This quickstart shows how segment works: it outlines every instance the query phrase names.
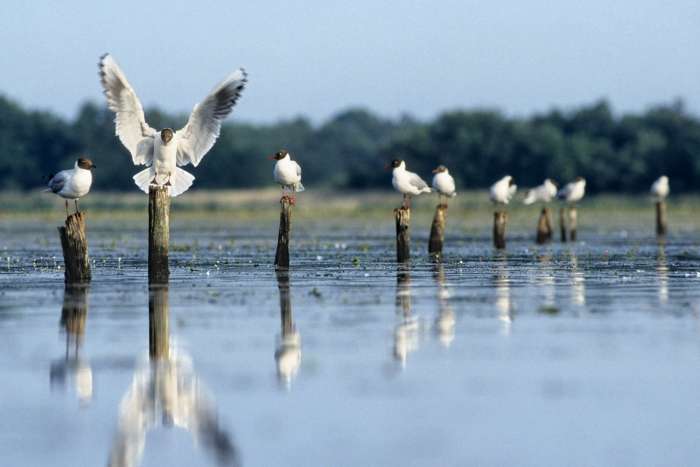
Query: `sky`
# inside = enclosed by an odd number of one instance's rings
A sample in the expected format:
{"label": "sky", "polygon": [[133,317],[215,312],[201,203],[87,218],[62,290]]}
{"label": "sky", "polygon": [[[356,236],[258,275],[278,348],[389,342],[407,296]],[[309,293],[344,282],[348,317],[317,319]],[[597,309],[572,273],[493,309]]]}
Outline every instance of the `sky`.
{"label": "sky", "polygon": [[555,107],[572,108],[606,97],[618,112],[637,111],[681,97],[693,113],[700,113],[700,1],[617,0],[407,1],[362,0],[219,2],[138,1],[100,2],[92,0],[36,1],[5,4],[0,19],[0,92],[30,108],[49,110],[71,118],[86,99],[104,103],[97,74],[97,59],[107,51],[115,57],[146,107],[157,106],[167,111],[188,113],[215,85],[237,67],[245,66],[250,81],[232,119],[250,122],[271,122],[302,115],[319,122],[348,107],[364,107],[390,118],[406,113],[425,119],[455,108],[491,107],[512,115],[528,115]]}

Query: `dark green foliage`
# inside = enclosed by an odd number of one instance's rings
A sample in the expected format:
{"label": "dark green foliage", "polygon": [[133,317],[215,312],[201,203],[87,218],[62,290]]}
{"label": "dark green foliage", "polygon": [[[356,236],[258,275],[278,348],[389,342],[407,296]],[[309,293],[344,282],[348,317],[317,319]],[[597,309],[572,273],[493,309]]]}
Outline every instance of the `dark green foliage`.
{"label": "dark green foliage", "polygon": [[[680,102],[655,107],[642,114],[616,116],[604,100],[585,107],[569,111],[554,110],[527,118],[512,118],[491,110],[465,110],[442,113],[432,122],[419,122],[408,117],[393,120],[381,118],[363,109],[348,109],[317,127],[302,117],[271,124],[244,124],[233,121],[224,125],[220,139],[199,167],[186,169],[196,174],[196,188],[230,188],[272,186],[272,162],[265,157],[282,148],[289,149],[304,169],[304,183],[308,187],[363,188],[390,188],[390,174],[382,170],[389,160],[396,157],[406,159],[408,166],[428,179],[433,168],[441,163],[449,167],[461,189],[484,188],[504,174],[512,174],[520,186],[538,185],[547,176],[563,183],[579,175],[588,179],[588,191],[638,192],[647,190],[652,181],[662,174],[670,176],[674,193],[695,190],[694,180],[700,179],[700,120],[686,111]],[[71,123],[45,112],[26,111],[8,99],[0,97],[0,189],[31,189],[42,185],[42,176],[70,166],[79,155],[88,154],[96,164],[95,187],[101,190],[135,190],[131,178],[138,170],[114,134],[113,114],[103,107],[88,102]],[[171,127],[177,129],[185,124],[186,115],[172,116],[152,109],[146,117],[153,128]]]}

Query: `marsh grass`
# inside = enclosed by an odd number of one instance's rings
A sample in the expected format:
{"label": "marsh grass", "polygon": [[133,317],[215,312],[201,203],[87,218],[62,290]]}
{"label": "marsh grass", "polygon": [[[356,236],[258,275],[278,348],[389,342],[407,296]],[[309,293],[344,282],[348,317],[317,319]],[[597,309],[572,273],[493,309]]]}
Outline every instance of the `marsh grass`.
{"label": "marsh grass", "polygon": [[[328,229],[342,229],[349,224],[368,229],[390,225],[393,217],[392,210],[401,203],[401,197],[394,192],[368,191],[361,192],[307,191],[297,195],[297,203],[293,212],[293,225],[312,229],[322,226]],[[221,191],[193,190],[173,200],[172,208],[174,223],[200,223],[230,225],[273,225],[278,221],[280,191],[276,189],[258,190],[229,190]],[[647,229],[654,225],[654,205],[650,197],[643,195],[604,195],[588,196],[579,206],[581,228],[601,230],[618,229]],[[1,192],[0,197],[0,223],[43,221],[60,222],[64,215],[63,200],[49,194],[37,192]],[[88,211],[91,221],[137,223],[147,216],[147,197],[140,192],[121,193],[93,192],[81,202],[81,209]],[[457,228],[466,231],[482,230],[490,226],[493,208],[485,191],[460,192],[450,203],[448,214],[448,230]],[[700,220],[694,212],[700,204],[700,195],[684,195],[671,198],[668,203],[669,224],[672,232],[700,230]],[[510,229],[534,229],[540,209],[538,205],[524,206],[518,199],[508,207]],[[437,200],[436,196],[424,195],[413,200],[412,225],[429,225]],[[558,203],[552,203],[556,220],[558,214]]]}

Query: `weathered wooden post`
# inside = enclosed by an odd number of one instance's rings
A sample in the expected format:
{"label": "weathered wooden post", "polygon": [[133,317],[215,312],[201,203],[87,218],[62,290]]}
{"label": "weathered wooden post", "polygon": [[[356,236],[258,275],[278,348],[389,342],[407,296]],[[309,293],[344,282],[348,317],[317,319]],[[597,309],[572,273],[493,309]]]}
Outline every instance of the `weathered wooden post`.
{"label": "weathered wooden post", "polygon": [[168,263],[169,247],[169,225],[170,199],[167,186],[150,185],[149,190],[149,213],[148,266],[148,275],[150,284],[167,284],[169,279],[169,267]]}
{"label": "weathered wooden post", "polygon": [[560,239],[562,243],[567,243],[567,226],[566,211],[566,207],[561,207],[559,213],[560,235]]}
{"label": "weathered wooden post", "polygon": [[149,355],[152,360],[168,359],[169,355],[169,305],[168,294],[169,290],[167,285],[157,285],[149,288]]}
{"label": "weathered wooden post", "polygon": [[568,210],[568,218],[569,240],[575,242],[577,239],[577,209],[575,205],[571,205]]}
{"label": "weathered wooden post", "polygon": [[550,242],[552,239],[553,231],[552,226],[551,215],[550,211],[547,207],[543,207],[538,221],[536,239],[536,243],[541,245]]}
{"label": "weathered wooden post", "polygon": [[428,249],[429,254],[435,256],[441,256],[443,247],[446,216],[448,205],[445,203],[439,203],[436,207],[434,217],[432,222],[429,240]]}
{"label": "weathered wooden post", "polygon": [[493,236],[493,240],[495,248],[500,249],[506,249],[506,242],[505,238],[507,219],[507,211],[496,211],[494,213]]}
{"label": "weathered wooden post", "polygon": [[288,269],[290,264],[289,257],[289,238],[291,227],[291,208],[292,202],[288,196],[283,196],[280,200],[281,207],[279,229],[277,245],[274,264],[277,269]]}
{"label": "weathered wooden post", "polygon": [[656,202],[656,233],[658,237],[664,237],[667,233],[667,214],[666,203],[663,199]]}
{"label": "weathered wooden post", "polygon": [[64,259],[64,278],[65,284],[75,284],[86,283],[91,280],[91,270],[89,262],[88,249],[88,244],[86,234],[85,215],[81,212],[77,212],[66,217],[65,227],[58,227]]}
{"label": "weathered wooden post", "polygon": [[404,194],[404,201],[401,207],[394,210],[396,229],[396,240],[397,262],[401,263],[410,261],[410,197]]}

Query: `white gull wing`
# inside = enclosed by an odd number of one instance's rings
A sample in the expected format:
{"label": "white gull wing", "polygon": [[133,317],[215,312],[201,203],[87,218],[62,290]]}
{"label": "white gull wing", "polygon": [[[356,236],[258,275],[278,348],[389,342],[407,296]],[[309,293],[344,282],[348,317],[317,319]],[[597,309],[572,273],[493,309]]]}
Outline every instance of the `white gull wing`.
{"label": "white gull wing", "polygon": [[214,89],[204,100],[195,106],[185,127],[178,131],[177,165],[181,166],[191,163],[195,168],[214,144],[219,136],[222,122],[232,110],[247,82],[247,74],[242,67],[230,75],[218,85]]}
{"label": "white gull wing", "polygon": [[416,174],[412,172],[406,172],[408,176],[410,185],[416,188],[420,191],[430,192],[430,189],[425,181],[421,177]]}
{"label": "white gull wing", "polygon": [[299,177],[301,177],[302,173],[302,170],[300,165],[295,161],[293,161],[296,167],[296,172]]}
{"label": "white gull wing", "polygon": [[156,131],[146,123],[142,105],[121,69],[111,55],[106,54],[100,58],[99,66],[101,83],[110,109],[115,113],[116,134],[122,143],[131,154],[134,165],[150,165],[153,157],[153,139]]}

